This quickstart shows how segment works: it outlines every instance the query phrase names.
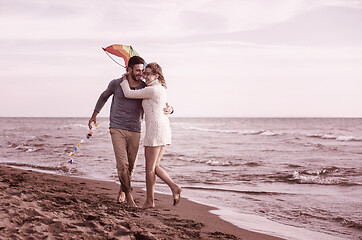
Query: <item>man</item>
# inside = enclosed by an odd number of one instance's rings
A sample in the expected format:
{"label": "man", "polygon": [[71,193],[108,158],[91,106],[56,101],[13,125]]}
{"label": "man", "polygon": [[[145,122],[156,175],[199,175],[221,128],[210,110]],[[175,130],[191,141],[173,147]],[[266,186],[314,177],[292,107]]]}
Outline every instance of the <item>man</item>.
{"label": "man", "polygon": [[[143,115],[142,100],[140,99],[131,99],[125,98],[120,83],[123,79],[119,78],[111,81],[105,91],[100,96],[97,102],[93,113],[89,121],[89,128],[92,129],[91,122],[96,123],[96,117],[112,94],[113,95],[110,113],[110,132],[116,160],[116,165],[119,179],[121,184],[119,194],[117,199],[119,203],[126,201],[129,206],[137,207],[132,197],[131,178],[136,165],[141,133],[141,120]],[[127,77],[129,84],[132,89],[143,89],[146,85],[141,79],[143,74],[144,66],[144,60],[138,56],[134,56],[129,59],[127,70],[128,74]],[[167,105],[164,109],[165,114],[169,114],[173,112],[173,108]]]}

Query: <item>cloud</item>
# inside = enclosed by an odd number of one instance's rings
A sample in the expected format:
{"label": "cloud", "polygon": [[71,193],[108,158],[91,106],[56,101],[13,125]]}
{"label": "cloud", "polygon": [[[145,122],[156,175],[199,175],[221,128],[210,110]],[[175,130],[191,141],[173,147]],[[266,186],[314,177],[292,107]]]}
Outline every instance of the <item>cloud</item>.
{"label": "cloud", "polygon": [[181,25],[183,30],[188,33],[193,33],[214,32],[223,32],[225,31],[227,26],[226,23],[226,18],[217,14],[213,13],[197,11],[185,11],[179,14],[178,25]]}
{"label": "cloud", "polygon": [[[0,39],[103,39],[113,41],[121,39],[126,42],[133,42],[141,38],[157,41],[175,41],[191,38],[197,39],[203,34],[215,34],[214,41],[220,38],[217,34],[226,38],[263,38],[274,31],[278,32],[269,38],[279,38],[278,33],[288,31],[293,32],[293,29],[287,29],[299,24],[303,29],[307,27],[296,20],[289,22],[293,19],[321,6],[345,6],[357,8],[361,5],[356,1],[336,1],[286,0],[259,0],[251,1],[237,0],[219,1],[215,0],[181,1],[139,1],[135,2],[123,1],[113,1],[81,0],[73,2],[36,0],[31,1],[19,0],[7,1],[1,0],[0,28],[3,34]],[[327,17],[334,22],[331,15]]]}
{"label": "cloud", "polygon": [[[196,0],[115,1],[80,0],[76,1],[16,0],[8,1],[0,0],[0,51],[1,107],[3,115],[24,116],[86,116],[91,112],[98,97],[110,80],[120,76],[124,70],[110,60],[100,49],[114,43],[131,44],[148,62],[155,61],[161,64],[168,82],[170,102],[176,107],[177,116],[303,116],[320,115],[358,116],[360,112],[361,72],[360,68],[362,47],[354,42],[360,42],[361,31],[354,22],[361,22],[361,6],[358,1],[271,0],[230,0],[226,1],[212,0]],[[102,116],[108,116],[108,111],[103,109]],[[351,106],[350,110],[344,110],[343,105]],[[336,106],[335,111],[327,106]],[[18,96],[12,101],[15,92]]]}
{"label": "cloud", "polygon": [[[362,20],[362,9],[354,8],[323,6],[297,15],[287,21],[275,23],[271,23],[264,27],[248,31],[224,32],[200,32],[180,37],[167,38],[161,39],[162,43],[166,44],[218,42],[231,41],[254,44],[265,45],[278,45],[293,46],[297,45],[302,46],[347,46],[354,45],[358,46],[362,44],[362,31],[359,25]],[[151,38],[151,41],[156,40]]]}
{"label": "cloud", "polygon": [[362,31],[360,27],[360,22],[362,22],[362,9],[357,9],[337,7],[321,7],[319,8],[299,15],[285,22],[271,25],[252,31],[245,31],[232,33],[227,36],[228,39],[232,39],[263,44],[296,45],[362,45]]}
{"label": "cloud", "polygon": [[0,27],[3,33],[2,38],[7,39],[24,38],[22,39],[96,38],[102,37],[107,39],[116,37],[126,39],[145,37],[174,38],[206,32],[225,33],[230,32],[251,30],[287,20],[307,8],[302,0],[275,0],[241,1],[237,0],[221,1],[204,0],[194,1],[167,1],[163,0],[153,1],[139,1],[135,2],[123,1],[111,1],[81,0],[73,2],[36,0],[31,1],[19,0],[9,1],[1,0]]}

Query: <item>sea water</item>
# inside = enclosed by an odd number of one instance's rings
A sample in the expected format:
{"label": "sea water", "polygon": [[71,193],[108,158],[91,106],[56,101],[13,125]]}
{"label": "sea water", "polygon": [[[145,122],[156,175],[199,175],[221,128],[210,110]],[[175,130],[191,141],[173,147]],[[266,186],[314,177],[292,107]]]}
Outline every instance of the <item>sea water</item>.
{"label": "sea water", "polygon": [[[171,117],[172,145],[168,146],[161,163],[176,183],[183,187],[183,196],[195,201],[218,207],[214,212],[224,219],[240,227],[292,239],[362,239],[362,119],[324,118],[177,118]],[[101,180],[118,181],[115,165],[114,155],[110,139],[107,118],[98,119],[100,124],[90,139],[86,139],[88,118],[0,118],[0,163],[23,168]],[[145,187],[145,181],[143,145],[141,141],[138,164],[132,180],[134,186]],[[155,190],[170,194],[169,188],[158,179]],[[82,139],[83,142],[75,153],[73,164],[67,163],[74,148]],[[69,172],[61,171],[64,163],[71,167]]]}

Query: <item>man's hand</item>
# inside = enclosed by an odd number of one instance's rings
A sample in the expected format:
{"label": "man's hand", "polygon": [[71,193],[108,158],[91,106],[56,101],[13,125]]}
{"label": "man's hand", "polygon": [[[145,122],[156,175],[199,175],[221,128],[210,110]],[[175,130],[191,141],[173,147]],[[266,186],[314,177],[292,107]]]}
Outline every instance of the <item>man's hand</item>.
{"label": "man's hand", "polygon": [[173,107],[171,105],[170,107],[168,103],[166,103],[166,107],[164,108],[163,109],[165,115],[168,115],[173,113],[174,111]]}
{"label": "man's hand", "polygon": [[97,121],[96,122],[96,117],[98,114],[98,112],[96,111],[94,111],[89,121],[88,125],[90,130],[92,129],[92,121],[95,125]]}

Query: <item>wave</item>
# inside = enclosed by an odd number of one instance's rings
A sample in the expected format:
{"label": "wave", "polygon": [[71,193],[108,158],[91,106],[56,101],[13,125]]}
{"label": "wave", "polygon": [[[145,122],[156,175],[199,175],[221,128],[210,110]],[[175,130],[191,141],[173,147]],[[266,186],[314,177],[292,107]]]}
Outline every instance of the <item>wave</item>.
{"label": "wave", "polygon": [[321,175],[307,174],[303,173],[296,171],[293,174],[292,180],[291,178],[290,181],[302,184],[311,184],[330,185],[338,185],[339,183],[338,181],[330,178],[323,178],[319,176]]}
{"label": "wave", "polygon": [[253,161],[245,162],[244,163],[242,159],[238,158],[232,160],[218,159],[200,159],[193,157],[182,155],[170,153],[171,154],[164,155],[172,157],[177,156],[177,160],[185,161],[195,163],[201,164],[205,164],[211,166],[239,166],[243,165],[249,167],[255,167],[262,166],[262,163]]}
{"label": "wave", "polygon": [[303,167],[301,165],[293,164],[288,164],[287,166],[290,168],[298,168]]}
{"label": "wave", "polygon": [[53,137],[53,136],[46,134],[39,136],[32,136],[30,140],[28,140],[28,142],[32,142],[33,141],[38,142],[47,141],[45,140]]}
{"label": "wave", "polygon": [[334,217],[333,215],[329,215],[324,214],[327,213],[322,209],[314,208],[310,208],[308,209],[295,211],[296,215],[298,216],[302,216],[301,215],[309,219],[316,219],[324,221],[331,223],[333,222],[338,223],[338,224],[348,228],[352,228],[358,230],[362,230],[362,224],[359,220],[361,219],[356,219],[350,220],[352,219],[347,219],[344,217],[338,216]]}
{"label": "wave", "polygon": [[257,162],[248,162],[243,164],[250,167],[256,167],[261,166],[263,165]]}
{"label": "wave", "polygon": [[29,168],[35,170],[47,171],[56,173],[61,174],[74,174],[78,175],[81,173],[74,167],[70,167],[70,168],[62,164],[60,164],[56,166],[42,166],[31,164],[24,163],[6,162],[1,163],[9,166],[21,168]]}
{"label": "wave", "polygon": [[55,171],[62,170],[62,166],[54,166],[56,167],[48,166],[42,166],[30,164],[22,163],[8,162],[8,163],[6,162],[2,164],[4,164],[10,166],[19,167],[23,167],[35,169],[51,171]]}
{"label": "wave", "polygon": [[313,147],[319,149],[324,150],[339,151],[339,149],[335,147],[332,147],[318,143],[315,143],[307,142],[303,144],[306,147]]}
{"label": "wave", "polygon": [[53,136],[46,134],[43,135],[37,136],[31,136],[30,139],[20,140],[22,141],[21,143],[17,142],[13,142],[7,141],[7,146],[14,149],[25,152],[36,152],[45,150],[51,141],[48,139],[53,138]]}
{"label": "wave", "polygon": [[305,136],[312,138],[316,138],[329,140],[346,141],[362,141],[362,138],[357,137],[353,136],[338,136],[326,134],[308,134]]}
{"label": "wave", "polygon": [[193,162],[198,163],[202,163],[206,164],[210,166],[239,166],[240,164],[235,162],[226,160],[227,161],[217,160],[213,160],[209,159],[211,160],[193,160]]}
{"label": "wave", "polygon": [[[361,177],[362,179],[362,174],[360,169],[350,168],[340,168],[333,166],[331,167],[327,167],[320,170],[296,170],[292,173],[288,172],[280,172],[270,175],[259,175],[259,181],[265,179],[270,182],[283,182],[297,184],[307,184],[328,185],[351,186],[361,186],[362,184]],[[293,165],[286,165],[290,168],[301,168],[301,166],[292,164]]]}
{"label": "wave", "polygon": [[181,156],[179,154],[171,152],[165,152],[163,156],[166,157],[176,157]]}
{"label": "wave", "polygon": [[270,136],[274,136],[279,135],[281,134],[276,133],[266,130],[236,130],[218,129],[207,128],[193,127],[184,127],[184,129],[191,130],[201,131],[206,132],[227,133],[231,134],[250,135],[257,135]]}
{"label": "wave", "polygon": [[238,193],[252,195],[283,195],[287,194],[291,195],[288,193],[275,192],[261,191],[257,191],[239,190],[232,189],[216,188],[209,187],[193,186],[183,186],[184,189],[200,190],[205,191],[210,191],[227,192]]}
{"label": "wave", "polygon": [[208,159],[198,159],[193,157],[189,157],[182,155],[183,156],[178,156],[177,159],[178,160],[190,162],[202,164],[205,164],[211,166],[238,166],[242,165],[240,163],[236,161],[226,160]]}
{"label": "wave", "polygon": [[34,144],[19,144],[8,142],[8,147],[13,148],[20,151],[27,152],[34,152],[41,151],[45,150],[45,144],[38,143]]}
{"label": "wave", "polygon": [[266,130],[266,131],[263,132],[259,135],[268,136],[275,136],[280,135],[280,134]]}
{"label": "wave", "polygon": [[[263,129],[255,130],[247,130],[225,129],[210,128],[196,127],[192,127],[194,126],[189,127],[183,126],[184,129],[197,131],[215,133],[229,134],[246,135],[256,135],[260,136],[273,137],[287,134],[293,136],[297,139],[301,139],[303,138],[295,137],[295,134],[299,134],[297,132],[293,133],[279,133],[268,130]],[[306,134],[302,136],[306,136],[308,138],[316,138],[326,140],[334,140],[342,142],[358,142],[362,141],[362,137],[339,135],[341,136],[329,134]]]}
{"label": "wave", "polygon": [[333,221],[337,222],[341,224],[350,228],[353,228],[358,230],[362,230],[362,223],[360,222],[354,222],[356,221],[346,219],[342,217],[335,217],[337,218],[333,218]]}
{"label": "wave", "polygon": [[57,128],[57,130],[71,129],[75,129],[82,128],[87,129],[88,127],[88,125],[87,124],[75,123],[68,123],[63,126]]}
{"label": "wave", "polygon": [[358,177],[362,175],[353,169],[343,169],[332,166],[318,171],[294,171],[293,176],[288,180],[300,184],[309,184],[332,185],[340,185],[349,186],[362,185],[360,182],[353,182],[350,177],[356,176]]}

